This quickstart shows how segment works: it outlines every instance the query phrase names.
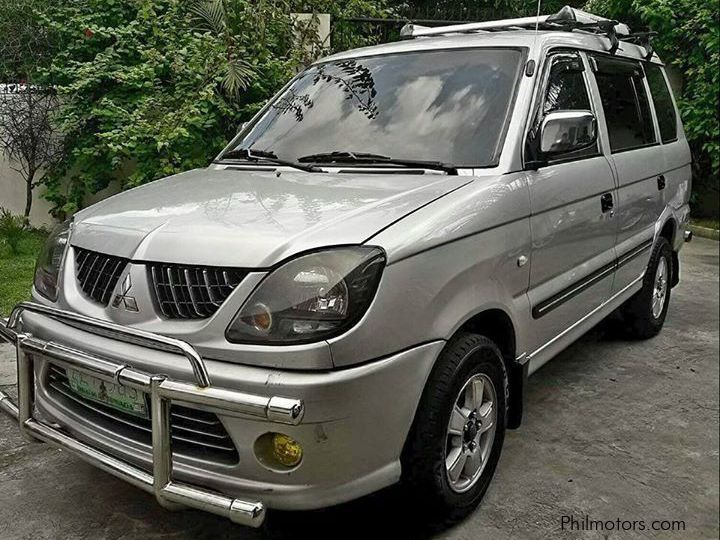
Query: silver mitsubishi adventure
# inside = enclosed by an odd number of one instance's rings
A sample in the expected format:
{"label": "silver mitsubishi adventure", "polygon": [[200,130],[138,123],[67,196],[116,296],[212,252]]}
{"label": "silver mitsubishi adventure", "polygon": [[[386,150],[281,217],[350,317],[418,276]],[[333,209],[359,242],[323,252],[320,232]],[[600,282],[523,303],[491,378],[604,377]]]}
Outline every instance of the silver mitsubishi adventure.
{"label": "silver mitsubishi adventure", "polygon": [[0,333],[17,347],[18,398],[0,393],[1,409],[17,419],[24,435],[56,445],[150,493],[166,508],[199,508],[256,528],[264,521],[266,509],[306,510],[338,504],[401,482],[417,503],[443,519],[457,519],[473,510],[486,492],[499,460],[506,430],[521,425],[527,377],[609,314],[617,310],[629,337],[647,339],[661,331],[679,274],[678,252],[688,236],[691,157],[667,76],[645,33],[634,34],[623,24],[566,7],[555,15],[432,28],[407,25],[401,41],[337,54],[319,61],[290,81],[206,169],[189,171],[124,192],[83,210],[52,233],[38,260],[31,302],[19,304],[0,326]]}

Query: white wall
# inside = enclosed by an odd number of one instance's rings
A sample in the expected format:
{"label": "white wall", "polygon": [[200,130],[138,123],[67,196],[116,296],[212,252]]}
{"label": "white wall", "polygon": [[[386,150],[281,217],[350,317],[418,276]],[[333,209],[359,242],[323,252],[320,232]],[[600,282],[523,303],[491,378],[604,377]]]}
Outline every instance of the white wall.
{"label": "white wall", "polygon": [[[23,215],[25,207],[25,184],[23,178],[11,168],[7,159],[0,154],[0,206],[9,210],[14,214]],[[45,191],[45,186],[40,186],[34,189],[30,218],[30,224],[34,227],[52,228],[57,222],[49,213],[53,205],[41,196]],[[84,200],[83,205],[84,208],[122,191],[120,181],[116,180],[111,182],[107,187],[97,193],[88,195]]]}
{"label": "white wall", "polygon": [[317,24],[316,28],[318,43],[305,43],[305,52],[308,56],[307,61],[310,63],[316,60],[321,56],[327,54],[330,49],[331,29],[331,18],[329,14],[297,13],[291,13],[291,20],[293,24],[295,33],[295,39],[302,42],[303,38],[303,34],[307,34],[308,29]]}

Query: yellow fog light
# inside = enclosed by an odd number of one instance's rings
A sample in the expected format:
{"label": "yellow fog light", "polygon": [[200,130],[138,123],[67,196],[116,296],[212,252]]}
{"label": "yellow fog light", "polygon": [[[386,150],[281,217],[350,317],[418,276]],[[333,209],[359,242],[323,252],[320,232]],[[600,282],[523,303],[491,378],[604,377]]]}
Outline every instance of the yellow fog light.
{"label": "yellow fog light", "polygon": [[281,464],[287,467],[294,467],[301,461],[303,452],[300,444],[289,436],[279,433],[274,433],[272,439],[272,449],[273,457]]}
{"label": "yellow fog light", "polygon": [[271,432],[266,432],[255,440],[254,447],[254,453],[259,462],[265,467],[275,472],[282,473],[289,472],[300,466],[303,456],[303,451],[301,445],[295,440],[289,436],[281,433]]}

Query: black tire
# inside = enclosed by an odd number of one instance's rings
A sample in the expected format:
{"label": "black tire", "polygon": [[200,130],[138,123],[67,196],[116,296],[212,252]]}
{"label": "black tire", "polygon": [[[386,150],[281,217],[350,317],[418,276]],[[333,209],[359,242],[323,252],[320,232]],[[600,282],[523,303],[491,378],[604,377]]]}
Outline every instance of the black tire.
{"label": "black tire", "polygon": [[[669,243],[666,238],[660,237],[653,250],[643,281],[643,288],[627,301],[620,309],[625,326],[625,334],[629,337],[637,339],[648,339],[657,335],[663,327],[669,306],[671,294],[671,286],[675,269],[673,263],[672,251]],[[663,307],[658,315],[653,314],[652,303],[656,288],[656,276],[658,268],[663,259],[667,272]]]}
{"label": "black tire", "polygon": [[[423,516],[433,520],[439,519],[446,523],[457,521],[477,507],[489,486],[502,450],[506,426],[508,395],[508,378],[501,352],[495,343],[481,335],[461,333],[450,340],[432,370],[420,401],[412,427],[402,455],[403,484],[407,489],[408,494],[423,511]],[[477,480],[467,491],[459,493],[450,487],[445,464],[448,424],[455,399],[468,381],[476,374],[483,374],[492,381],[496,395],[496,411],[495,434],[485,466]]]}

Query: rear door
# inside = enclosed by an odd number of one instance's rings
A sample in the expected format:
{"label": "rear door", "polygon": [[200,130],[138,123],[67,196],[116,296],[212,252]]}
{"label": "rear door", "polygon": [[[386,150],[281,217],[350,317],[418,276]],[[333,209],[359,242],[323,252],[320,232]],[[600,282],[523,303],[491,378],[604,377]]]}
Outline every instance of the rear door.
{"label": "rear door", "polygon": [[[529,295],[534,323],[536,347],[540,348],[603,303],[610,295],[614,270],[616,229],[612,206],[615,196],[615,183],[609,163],[601,150],[602,140],[590,148],[559,156],[546,165],[528,173],[531,201],[532,257]],[[529,132],[536,130],[544,116],[553,111],[576,110],[596,111],[588,90],[588,65],[577,51],[561,51],[548,54]]]}
{"label": "rear door", "polygon": [[644,68],[659,132],[663,158],[664,170],[662,174],[665,182],[665,188],[661,191],[663,209],[672,208],[681,224],[687,216],[690,191],[691,169],[690,149],[683,132],[679,116],[664,69],[659,64],[643,63]]}
{"label": "rear door", "polygon": [[618,197],[616,203],[617,244],[618,266],[613,287],[613,294],[628,286],[643,273],[649,260],[656,224],[664,206],[663,193],[666,181],[662,174],[664,170],[664,160],[650,103],[644,71],[639,61],[608,56],[596,55],[591,57],[596,85],[594,90],[598,93],[603,110],[604,122],[600,121],[600,128],[608,140],[610,152],[609,158],[616,172],[618,185]]}

